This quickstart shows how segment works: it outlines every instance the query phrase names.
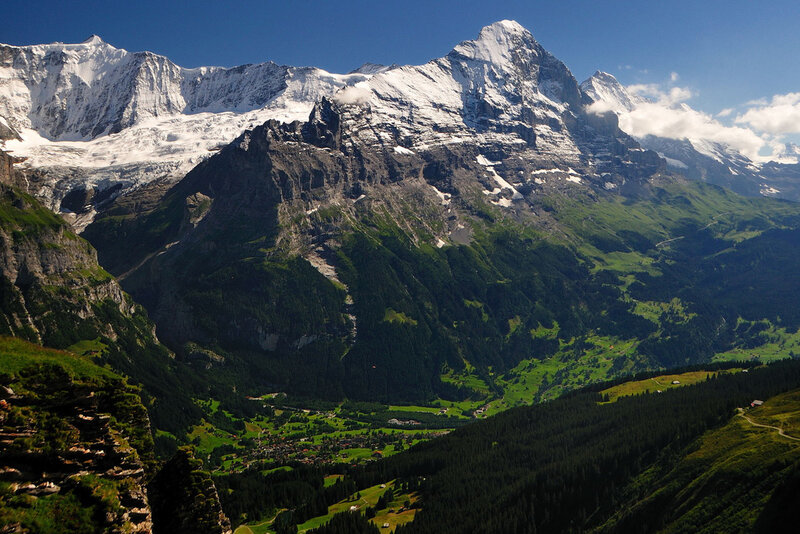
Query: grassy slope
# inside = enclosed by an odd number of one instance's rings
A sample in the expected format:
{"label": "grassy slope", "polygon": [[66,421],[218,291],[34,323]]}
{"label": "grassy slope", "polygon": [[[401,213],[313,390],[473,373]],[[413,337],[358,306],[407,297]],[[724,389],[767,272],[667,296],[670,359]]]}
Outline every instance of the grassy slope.
{"label": "grassy slope", "polygon": [[[379,484],[366,488],[335,504],[329,506],[328,514],[310,519],[298,526],[298,532],[302,533],[325,524],[336,514],[350,510],[354,506],[362,512],[367,507],[375,507],[380,497],[389,489],[394,489],[394,480],[383,484]],[[390,526],[386,532],[394,532],[397,526],[413,521],[416,512],[415,508],[400,512],[399,510],[408,499],[412,504],[417,501],[417,496],[413,494],[397,494],[385,509],[378,510],[376,516],[370,521],[380,528],[387,522]]]}
{"label": "grassy slope", "polygon": [[[667,374],[654,377],[643,380],[633,380],[602,390],[600,393],[608,396],[608,402],[615,402],[619,397],[649,393],[654,393],[661,392],[678,387],[682,387],[699,383],[717,375],[719,371],[707,371],[701,370],[675,374]],[[730,369],[721,372],[737,372],[741,369]]]}
{"label": "grassy slope", "polygon": [[[508,399],[509,406],[539,398],[550,398],[577,385],[663,364],[648,356],[639,357],[636,344],[658,326],[663,306],[674,298],[643,299],[626,291],[642,274],[661,275],[680,242],[668,240],[708,234],[726,248],[747,239],[758,239],[767,228],[797,226],[799,207],[765,199],[746,199],[712,186],[694,183],[661,185],[635,199],[604,193],[553,195],[539,201],[553,227],[544,230],[526,219],[515,219],[487,204],[491,222],[476,216],[472,221],[475,240],[468,246],[446,246],[440,249],[419,242],[427,231],[421,222],[416,236],[391,218],[366,212],[344,229],[334,263],[354,302],[352,309],[358,320],[358,336],[352,348],[343,342],[347,334],[345,292],[300,260],[285,257],[271,240],[276,232],[300,231],[323,214],[298,214],[298,221],[281,223],[298,228],[257,227],[240,228],[227,212],[217,213],[220,223],[204,238],[222,249],[204,252],[198,247],[174,247],[159,260],[187,275],[175,280],[174,290],[195,315],[193,340],[227,358],[226,365],[207,377],[225,388],[235,383],[239,389],[273,386],[302,394],[418,403],[438,397],[462,400],[471,395],[476,402],[500,394],[517,376],[502,377],[524,360],[551,358],[546,388],[540,387],[545,374],[536,369]],[[154,232],[165,244],[177,237],[182,203],[193,182],[187,179],[155,212],[136,221],[126,231],[145,242]],[[297,351],[286,345],[265,353],[246,331],[233,331],[226,318],[250,316],[289,343],[312,331],[319,340]],[[88,231],[116,271],[125,270],[112,261],[131,257],[128,250],[109,237],[115,232],[99,223]],[[629,344],[624,360],[591,348],[587,358],[574,358],[582,349],[571,342],[581,336],[599,345]],[[621,327],[629,310],[646,321],[630,332]],[[534,332],[552,328],[555,320],[561,325],[549,340]],[[197,183],[210,179],[201,167],[191,175]],[[126,280],[132,290],[149,285],[136,277]],[[305,290],[282,293],[281,288],[290,287],[300,279]],[[165,338],[181,354],[186,340]],[[610,323],[617,332],[598,332],[601,322]],[[250,321],[236,320],[240,330]]]}
{"label": "grassy slope", "polygon": [[[797,227],[799,208],[794,204],[763,199],[746,199],[717,187],[698,183],[681,185],[671,184],[659,189],[650,197],[638,199],[610,196],[597,201],[584,198],[554,199],[554,217],[566,228],[567,239],[593,265],[592,270],[596,275],[604,272],[612,274],[623,291],[623,298],[633,306],[633,313],[659,328],[651,337],[666,335],[662,326],[667,320],[685,323],[698,318],[697,305],[690,292],[681,299],[672,294],[663,300],[645,300],[633,297],[626,289],[642,272],[650,275],[656,284],[663,271],[683,255],[684,251],[673,249],[677,243],[668,241],[679,237],[682,242],[705,234],[718,243],[713,254],[734,249],[747,240],[756,240],[769,228]],[[564,391],[590,383],[653,367],[653,362],[638,349],[643,337],[619,337],[599,336],[590,332],[576,359],[569,340],[561,339],[559,351],[545,359],[527,359],[497,379],[504,391],[503,397],[493,404],[492,413],[503,408],[555,397]],[[733,341],[731,345],[713,355],[713,361],[758,359],[762,361],[773,361],[800,353],[800,331],[774,325],[767,318],[766,329],[755,344]],[[557,325],[552,331],[531,332],[531,335],[560,337]]]}
{"label": "grassy slope", "polygon": [[35,364],[53,364],[65,367],[75,378],[120,378],[117,374],[106,368],[100,366],[89,357],[67,351],[44,348],[17,338],[0,337],[0,368],[3,372],[16,376],[20,370]]}
{"label": "grassy slope", "polygon": [[[603,532],[625,532],[632,528],[668,532],[717,533],[751,531],[768,531],[770,527],[789,526],[774,523],[770,515],[786,493],[796,489],[794,478],[800,470],[800,443],[780,436],[773,430],[755,427],[739,416],[734,416],[729,423],[721,428],[707,432],[698,442],[695,450],[688,453],[667,473],[659,473],[654,469],[643,474],[631,484],[632,500],[620,506],[621,512],[599,530]],[[800,390],[768,399],[763,407],[751,410],[747,415],[755,422],[783,427],[787,434],[800,435]]]}

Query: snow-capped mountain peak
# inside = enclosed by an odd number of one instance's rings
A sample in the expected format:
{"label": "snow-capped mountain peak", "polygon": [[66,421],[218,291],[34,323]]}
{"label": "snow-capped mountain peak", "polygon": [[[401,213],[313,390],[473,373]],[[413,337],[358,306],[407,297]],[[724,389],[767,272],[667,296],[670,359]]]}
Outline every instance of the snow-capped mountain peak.
{"label": "snow-capped mountain peak", "polygon": [[[670,169],[691,178],[724,186],[746,195],[778,196],[794,199],[800,198],[796,177],[797,171],[785,164],[796,164],[800,151],[789,144],[781,155],[773,155],[773,162],[766,163],[754,161],[726,141],[725,135],[719,135],[725,126],[713,122],[712,118],[694,110],[686,102],[675,102],[668,98],[650,100],[628,90],[611,74],[599,71],[581,84],[581,89],[592,101],[586,110],[598,114],[613,112],[618,116],[620,128],[636,138],[643,147],[655,151],[665,159]],[[693,128],[683,125],[698,125],[702,126]]]}
{"label": "snow-capped mountain peak", "polygon": [[[490,143],[540,145],[558,153],[580,153],[567,133],[565,115],[582,112],[583,100],[578,84],[565,65],[542,48],[528,31],[514,21],[501,21],[482,28],[477,39],[460,43],[446,56],[418,66],[406,66],[379,73],[366,81],[341,91],[333,100],[345,106],[364,142],[385,144],[389,137],[409,139],[418,147],[459,142],[459,134],[478,135],[482,142]],[[376,133],[386,129],[385,134]]]}
{"label": "snow-capped mountain peak", "polygon": [[104,42],[101,37],[95,34],[92,34],[91,36],[81,43],[81,44],[88,45],[97,45],[104,44]]}
{"label": "snow-capped mountain peak", "polygon": [[[529,150],[532,161],[545,154],[551,167],[581,169],[590,174],[612,171],[611,153],[635,145],[623,140],[624,148],[606,146],[620,141],[603,133],[616,126],[585,117],[586,99],[568,68],[538,44],[530,32],[514,21],[503,21],[484,27],[476,39],[459,43],[448,55],[418,66],[386,67],[368,64],[345,76],[309,67],[295,68],[269,62],[232,68],[208,67],[185,69],[158,54],[120,50],[94,37],[83,43],[13,47],[0,45],[0,113],[13,131],[6,135],[5,148],[27,158],[26,164],[58,178],[40,180],[36,194],[55,210],[64,196],[75,188],[126,191],[156,179],[177,179],[216,149],[269,118],[282,121],[307,120],[315,103],[329,96],[340,111],[351,143],[422,152],[434,146],[469,143],[489,152]],[[14,140],[14,130],[23,140]],[[587,125],[591,119],[599,129]]]}
{"label": "snow-capped mountain peak", "polygon": [[600,71],[596,71],[592,76],[581,84],[581,90],[592,99],[593,103],[590,110],[594,112],[599,112],[612,111],[616,113],[631,111],[639,104],[646,102],[646,100],[638,95],[631,93],[612,75],[606,72]]}
{"label": "snow-capped mountain peak", "polygon": [[380,73],[397,67],[397,65],[393,65],[389,66],[368,62],[366,62],[356,69],[352,70],[347,74],[367,74],[372,75]]}
{"label": "snow-capped mountain peak", "polygon": [[341,75],[310,67],[290,67],[268,62],[230,68],[216,67],[182,68],[163,56],[148,52],[129,52],[106,43],[96,35],[81,43],[20,46],[0,45],[0,146],[27,159],[26,165],[46,173],[57,172],[60,178],[43,182],[35,193],[51,208],[58,210],[60,199],[74,187],[92,187],[99,191],[117,185],[120,191],[160,178],[177,179],[218,147],[231,141],[247,129],[272,118],[287,122],[307,119],[315,102],[345,86],[369,79],[375,72]]}
{"label": "snow-capped mountain peak", "polygon": [[465,41],[456,46],[450,54],[468,59],[488,62],[500,66],[506,65],[512,61],[514,51],[520,48],[535,51],[538,46],[531,33],[514,20],[502,20],[482,28],[477,39]]}

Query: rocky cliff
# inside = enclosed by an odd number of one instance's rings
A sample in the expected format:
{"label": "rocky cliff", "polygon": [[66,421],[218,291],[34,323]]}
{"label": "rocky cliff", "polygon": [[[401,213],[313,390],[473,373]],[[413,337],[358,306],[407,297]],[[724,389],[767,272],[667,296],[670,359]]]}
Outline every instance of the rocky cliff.
{"label": "rocky cliff", "polygon": [[[37,201],[7,184],[24,181],[13,167],[14,160],[4,153],[0,153],[1,184],[0,189],[0,211],[3,215],[0,224],[0,275],[2,279],[4,307],[0,331],[5,334],[18,336],[51,346],[66,347],[93,333],[114,340],[120,335],[104,315],[109,312],[123,318],[130,318],[142,313],[108,273],[97,265],[96,252],[88,243],[76,236],[64,221],[41,206]],[[151,332],[140,332],[140,335],[153,337]]]}
{"label": "rocky cliff", "polygon": [[152,532],[152,519],[145,483],[153,467],[153,446],[147,412],[141,403],[138,389],[128,385],[122,378],[75,355],[46,349],[11,338],[1,338],[3,371],[0,375],[0,522],[8,532],[63,532],[67,531]]}
{"label": "rocky cliff", "polygon": [[[171,354],[155,337],[154,327],[143,309],[124,293],[115,279],[98,265],[96,252],[90,244],[76,235],[65,221],[45,208],[40,203],[11,184],[23,183],[27,177],[13,167],[13,158],[0,151],[0,171],[3,175],[0,185],[0,320],[0,335],[11,335],[48,346],[94,355],[147,386],[147,392],[153,402],[149,404],[159,428],[172,428],[186,424],[196,413],[188,403],[174,401],[186,393],[172,364]],[[162,408],[173,415],[165,416]]]}
{"label": "rocky cliff", "polygon": [[106,368],[98,366],[90,357],[45,348],[14,338],[0,337],[0,510],[0,524],[5,532],[46,534],[66,532],[148,533],[155,532],[230,532],[230,523],[221,510],[218,496],[209,475],[199,470],[202,465],[184,450],[161,466],[155,459],[149,419],[140,397],[141,390]]}
{"label": "rocky cliff", "polygon": [[154,534],[182,533],[189,534],[200,532],[211,534],[231,534],[231,523],[222,511],[216,488],[209,473],[202,470],[202,462],[196,459],[189,449],[181,448],[171,460],[164,465],[150,483],[149,489],[153,506],[153,515],[156,521]]}

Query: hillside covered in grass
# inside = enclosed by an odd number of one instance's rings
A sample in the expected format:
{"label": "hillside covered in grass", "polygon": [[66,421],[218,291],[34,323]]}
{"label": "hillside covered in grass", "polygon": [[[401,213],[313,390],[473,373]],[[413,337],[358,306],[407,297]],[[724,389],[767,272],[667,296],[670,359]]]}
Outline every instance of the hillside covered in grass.
{"label": "hillside covered in grass", "polygon": [[423,479],[420,490],[421,509],[412,523],[399,528],[397,532],[515,532],[614,532],[693,531],[704,528],[709,532],[779,531],[794,520],[800,443],[779,435],[775,429],[756,427],[737,414],[737,408],[748,406],[753,399],[768,399],[763,407],[747,411],[748,417],[765,425],[782,426],[789,436],[800,408],[796,403],[797,393],[783,393],[800,387],[800,364],[793,360],[738,373],[722,373],[699,383],[658,393],[621,397],[614,403],[603,403],[601,394],[588,389],[539,406],[511,410],[366,468],[357,478],[364,485],[387,479]]}

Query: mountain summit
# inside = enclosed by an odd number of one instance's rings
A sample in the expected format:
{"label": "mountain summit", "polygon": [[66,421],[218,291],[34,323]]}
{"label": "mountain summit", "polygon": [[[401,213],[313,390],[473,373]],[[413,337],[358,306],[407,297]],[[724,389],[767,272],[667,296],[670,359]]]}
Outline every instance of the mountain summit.
{"label": "mountain summit", "polygon": [[[485,282],[503,271],[512,280],[519,260],[500,258],[509,248],[495,242],[495,226],[514,225],[528,232],[561,232],[546,202],[550,198],[611,198],[648,189],[649,180],[665,169],[664,161],[618,129],[615,116],[586,113],[584,96],[570,71],[514,22],[500,22],[484,29],[477,40],[460,43],[450,54],[422,65],[399,67],[377,73],[316,102],[305,123],[270,121],[248,130],[193,169],[159,200],[143,210],[139,191],[121,198],[107,216],[102,213],[84,232],[108,268],[123,279],[123,287],[143,303],[158,326],[158,336],[183,358],[203,358],[211,368],[223,360],[227,369],[247,369],[246,376],[305,394],[321,394],[420,399],[447,388],[438,377],[443,364],[459,367],[466,360],[501,366],[524,353],[504,343],[486,342],[508,327],[508,317],[490,334],[460,332],[464,301],[505,302],[505,290],[527,326],[519,328],[519,343],[527,348],[533,341],[528,333],[545,318],[533,318],[532,303],[547,298],[538,283],[516,280],[513,291],[497,287],[497,295],[484,295]],[[549,265],[570,273],[579,267],[552,250],[529,251],[536,239],[520,242],[512,238],[524,264]],[[472,248],[493,250],[487,263],[476,264]],[[556,319],[559,324],[579,324],[583,319],[569,313]],[[563,274],[552,274],[566,285]]]}
{"label": "mountain summit", "polygon": [[459,55],[469,59],[484,61],[500,65],[511,62],[512,52],[521,48],[528,49],[535,49],[538,45],[531,33],[514,20],[502,20],[482,28],[477,39],[462,42],[454,48],[450,55]]}

